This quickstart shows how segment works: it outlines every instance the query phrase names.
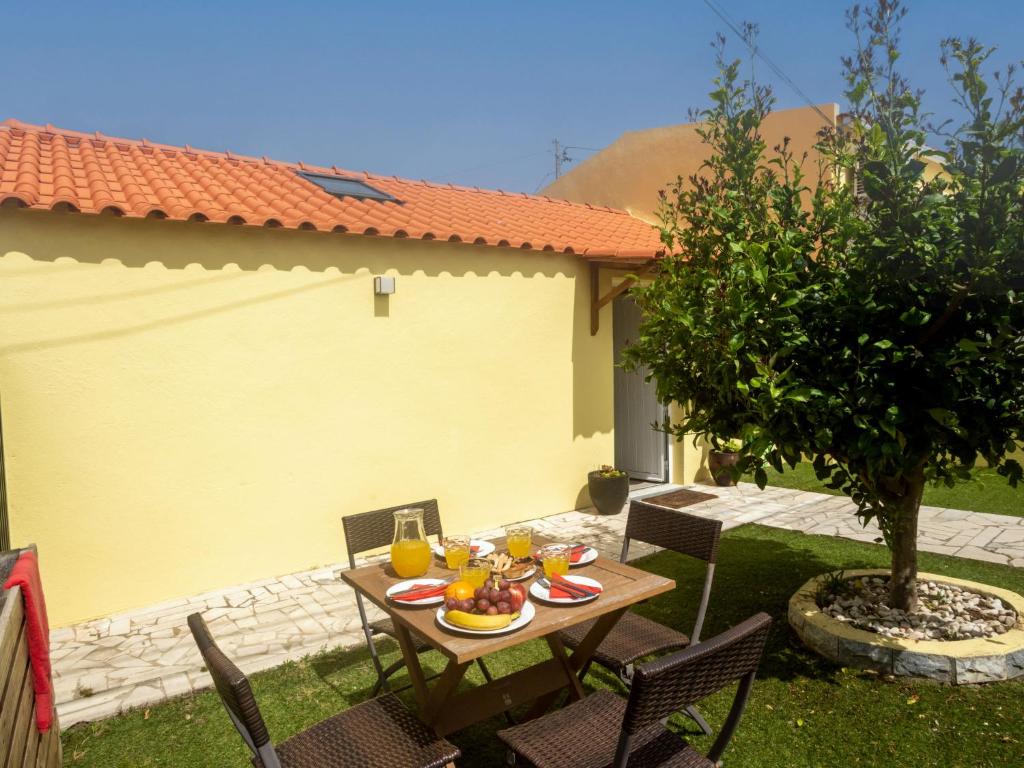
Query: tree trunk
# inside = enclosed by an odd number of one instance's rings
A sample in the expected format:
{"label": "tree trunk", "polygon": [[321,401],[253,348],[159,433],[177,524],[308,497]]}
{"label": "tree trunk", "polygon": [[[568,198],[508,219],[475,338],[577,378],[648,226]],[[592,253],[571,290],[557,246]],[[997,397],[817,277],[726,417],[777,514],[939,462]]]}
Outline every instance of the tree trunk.
{"label": "tree trunk", "polygon": [[916,579],[917,575],[917,539],[919,510],[924,487],[924,477],[907,478],[905,494],[895,506],[895,513],[891,531],[891,569],[890,604],[892,608],[910,611],[916,607],[917,599]]}

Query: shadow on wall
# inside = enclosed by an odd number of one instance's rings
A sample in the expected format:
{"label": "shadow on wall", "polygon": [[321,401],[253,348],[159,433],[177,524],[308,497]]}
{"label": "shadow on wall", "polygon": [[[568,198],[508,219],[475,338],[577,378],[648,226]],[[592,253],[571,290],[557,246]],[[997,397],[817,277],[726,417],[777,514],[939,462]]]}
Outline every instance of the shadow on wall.
{"label": "shadow on wall", "polygon": [[[259,228],[236,225],[126,218],[5,208],[0,210],[0,222],[16,234],[18,225],[47,218],[48,237],[45,242],[33,237],[33,258],[45,262],[69,257],[80,263],[119,263],[132,269],[158,263],[171,270],[197,265],[207,270],[220,270],[230,266],[246,272],[268,268],[284,271],[326,272],[342,269],[349,274],[364,268],[378,274],[390,272],[400,275],[422,274],[428,276],[481,276],[491,274],[553,277],[564,274],[565,254],[460,243],[282,229]],[[110,258],[110,237],[119,238],[119,258]],[[482,255],[500,251],[502,259],[486,259],[486,269],[480,270]],[[301,251],[301,262],[293,257]]]}
{"label": "shadow on wall", "polygon": [[[243,283],[269,271],[297,276],[310,274],[310,281],[268,291],[261,287],[243,298],[221,301],[131,324],[29,341],[16,341],[0,347],[1,356],[133,335],[310,293],[327,291],[347,282],[371,282],[374,274],[458,278],[495,276],[534,279],[571,278],[574,282],[573,306],[564,308],[571,321],[563,328],[551,328],[551,334],[571,333],[571,359],[573,382],[573,433],[577,438],[612,432],[610,341],[589,335],[589,270],[583,260],[571,255],[511,248],[354,235],[203,223],[130,219],[0,208],[0,224],[7,234],[3,252],[25,251],[34,262],[50,262],[44,274],[38,268],[14,266],[3,271],[3,278],[34,277],[81,269],[81,264],[149,271],[162,267],[171,272],[208,273],[199,278],[175,280],[136,289],[0,304],[0,317],[14,313],[94,307],[99,309],[123,300],[167,298],[221,285]],[[391,296],[373,296],[373,317],[384,320],[391,317]],[[506,332],[516,334],[517,327],[510,323]],[[491,338],[488,343],[500,345],[502,340]]]}
{"label": "shadow on wall", "polygon": [[577,495],[574,509],[579,510],[588,508],[594,506],[589,495],[589,487],[587,483],[584,483],[578,492]]}
{"label": "shadow on wall", "polygon": [[704,439],[697,439],[696,444],[696,449],[699,450],[699,465],[694,476],[694,482],[708,482],[714,480],[708,465],[710,446]]}

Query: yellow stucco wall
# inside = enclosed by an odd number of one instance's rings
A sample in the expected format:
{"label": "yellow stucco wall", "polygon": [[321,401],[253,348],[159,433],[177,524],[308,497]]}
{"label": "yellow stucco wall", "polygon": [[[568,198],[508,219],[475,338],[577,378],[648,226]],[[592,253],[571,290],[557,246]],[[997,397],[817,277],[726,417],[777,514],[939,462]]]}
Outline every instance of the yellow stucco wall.
{"label": "yellow stucco wall", "polygon": [[[13,544],[39,543],[52,622],[60,625],[230,585],[344,560],[340,516],[436,495],[447,531],[478,529],[584,505],[586,470],[613,461],[611,323],[590,337],[588,266],[574,257],[494,248],[204,224],[129,220],[3,209],[0,213],[0,376]],[[373,297],[372,276],[385,273],[397,276],[397,293],[389,299]]]}

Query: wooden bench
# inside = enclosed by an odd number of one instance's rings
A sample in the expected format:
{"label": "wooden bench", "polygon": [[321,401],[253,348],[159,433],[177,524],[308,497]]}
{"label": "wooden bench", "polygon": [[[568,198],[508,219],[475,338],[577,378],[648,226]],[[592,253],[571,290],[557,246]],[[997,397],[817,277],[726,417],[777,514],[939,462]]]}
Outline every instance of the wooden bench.
{"label": "wooden bench", "polygon": [[[20,588],[16,587],[10,590],[0,589],[0,704],[0,766],[7,768],[59,768],[62,764],[62,751],[59,725],[55,711],[52,725],[47,733],[40,735],[35,722],[35,697],[29,665],[25,616]],[[5,581],[18,555],[17,551],[0,554],[0,585]]]}

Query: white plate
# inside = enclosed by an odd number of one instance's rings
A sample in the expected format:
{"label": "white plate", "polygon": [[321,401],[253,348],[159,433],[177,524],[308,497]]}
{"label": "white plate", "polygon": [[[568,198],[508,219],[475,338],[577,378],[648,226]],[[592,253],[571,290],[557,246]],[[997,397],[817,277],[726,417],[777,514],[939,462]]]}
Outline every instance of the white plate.
{"label": "white plate", "polygon": [[[474,540],[470,542],[470,547],[479,547],[476,552],[471,552],[471,557],[484,557],[495,550],[495,544],[484,540]],[[433,546],[433,551],[438,558],[445,559],[445,554],[443,544],[438,543]]]}
{"label": "white plate", "polygon": [[[394,594],[410,588],[416,584],[431,585],[438,585],[446,583],[444,579],[420,577],[420,578],[406,580],[395,584],[386,590],[386,597],[390,598]],[[442,594],[435,597],[424,598],[419,600],[392,600],[391,602],[398,606],[404,606],[413,607],[435,605],[445,602],[445,596]]]}
{"label": "white plate", "polygon": [[529,624],[535,616],[535,607],[527,600],[521,609],[520,616],[507,626],[500,629],[486,630],[475,630],[457,626],[446,621],[444,615],[447,610],[443,607],[439,608],[436,615],[436,621],[443,628],[453,632],[474,635],[500,635],[515,631]]}
{"label": "white plate", "polygon": [[[530,595],[541,601],[552,604],[566,605],[573,604],[581,604],[589,602],[598,598],[600,593],[589,597],[576,599],[570,598],[551,598],[549,588],[542,586],[538,580],[532,584],[529,591]],[[603,586],[597,580],[586,577],[577,575],[570,575],[563,577],[568,581],[591,587],[600,588]]]}
{"label": "white plate", "polygon": [[509,578],[505,576],[501,576],[501,578],[504,578],[511,582],[519,582],[527,580],[533,576],[537,571],[537,566],[533,566],[533,567],[526,571],[520,576],[515,578]]}
{"label": "white plate", "polygon": [[586,565],[595,561],[598,557],[598,552],[595,548],[587,546],[584,550],[581,556],[577,562],[570,562],[570,567],[578,567]]}

